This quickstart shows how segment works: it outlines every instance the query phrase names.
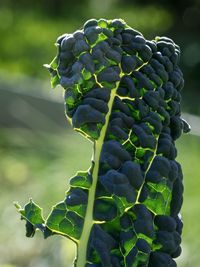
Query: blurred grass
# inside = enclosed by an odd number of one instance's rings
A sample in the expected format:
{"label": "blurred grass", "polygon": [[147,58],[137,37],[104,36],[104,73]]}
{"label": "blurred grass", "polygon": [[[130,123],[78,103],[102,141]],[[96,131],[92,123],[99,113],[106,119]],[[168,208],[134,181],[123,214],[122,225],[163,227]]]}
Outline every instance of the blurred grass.
{"label": "blurred grass", "polygon": [[178,156],[177,160],[181,163],[183,171],[184,177],[184,183],[185,189],[184,198],[184,202],[182,210],[182,214],[184,222],[183,235],[183,254],[180,258],[180,267],[199,267],[200,257],[199,251],[200,243],[199,234],[200,226],[199,228],[200,214],[199,209],[200,197],[199,193],[200,183],[200,166],[199,162],[200,154],[200,137],[189,135],[183,135],[177,143],[178,152]]}
{"label": "blurred grass", "polygon": [[57,132],[57,135],[34,131],[12,128],[14,129],[1,129],[0,134],[0,181],[1,185],[0,194],[0,208],[2,216],[0,218],[1,229],[0,234],[1,243],[0,244],[0,267],[6,267],[5,264],[13,264],[13,267],[42,267],[53,266],[68,267],[72,261],[74,253],[74,247],[70,242],[65,240],[67,246],[64,251],[60,243],[63,238],[58,237],[50,238],[47,240],[43,240],[40,233],[33,239],[27,239],[25,236],[24,222],[20,222],[19,217],[14,208],[12,202],[18,200],[20,204],[25,204],[28,200],[31,197],[44,208],[44,212],[45,218],[50,211],[51,206],[62,200],[68,185],[68,178],[74,175],[79,170],[86,170],[90,165],[90,160],[92,153],[92,145],[79,135],[75,133],[72,134],[70,130],[65,132]]}
{"label": "blurred grass", "polygon": [[[74,254],[74,246],[68,241],[59,237],[53,237],[43,241],[39,232],[34,239],[26,239],[24,232],[24,222],[20,222],[19,216],[15,211],[11,201],[18,200],[22,205],[31,197],[44,208],[44,213],[46,217],[51,206],[64,198],[64,192],[66,191],[68,178],[72,176],[79,170],[86,170],[90,165],[90,161],[92,153],[92,144],[70,129],[66,131],[61,130],[56,134],[14,128],[12,129],[0,129],[0,180],[1,184],[0,203],[0,207],[2,215],[0,219],[1,227],[0,235],[1,239],[0,250],[1,257],[0,262],[0,267],[47,267],[52,266],[67,267],[71,266]],[[199,267],[200,257],[198,251],[200,243],[198,236],[199,232],[199,222],[200,218],[199,209],[199,200],[200,172],[199,168],[200,144],[200,138],[195,136],[184,135],[177,143],[179,153],[178,160],[183,166],[185,189],[185,199],[182,212],[184,220],[183,247],[183,253],[178,261],[180,267]]]}

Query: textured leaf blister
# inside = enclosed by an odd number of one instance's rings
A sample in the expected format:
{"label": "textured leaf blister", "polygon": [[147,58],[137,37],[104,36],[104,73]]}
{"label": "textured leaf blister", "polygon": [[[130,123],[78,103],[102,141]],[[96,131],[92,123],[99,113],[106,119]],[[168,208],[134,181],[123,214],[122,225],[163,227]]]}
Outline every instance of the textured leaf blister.
{"label": "textured leaf blister", "polygon": [[180,49],[171,39],[164,37],[156,37],[153,41],[146,40],[141,33],[131,28],[122,20],[93,19],[86,22],[82,29],[70,34],[65,34],[57,39],[58,54],[51,64],[47,66],[52,76],[52,86],[61,85],[65,90],[65,97],[66,115],[75,130],[79,132],[94,143],[94,154],[92,162],[92,168],[87,172],[80,172],[70,180],[70,187],[66,194],[66,198],[55,206],[47,219],[38,224],[38,214],[37,210],[32,209],[33,217],[25,209],[20,211],[23,218],[27,220],[28,235],[32,236],[36,228],[44,229],[49,234],[60,234],[70,238],[77,243],[77,258],[75,262],[76,267],[90,266],[95,267],[154,267],[158,266],[175,267],[176,263],[172,258],[178,257],[181,252],[181,244],[182,222],[179,214],[183,199],[182,171],[180,165],[175,159],[177,155],[175,141],[182,133],[189,131],[189,126],[181,117],[180,105],[181,97],[180,93],[184,84],[183,76],[178,66],[180,55]]}

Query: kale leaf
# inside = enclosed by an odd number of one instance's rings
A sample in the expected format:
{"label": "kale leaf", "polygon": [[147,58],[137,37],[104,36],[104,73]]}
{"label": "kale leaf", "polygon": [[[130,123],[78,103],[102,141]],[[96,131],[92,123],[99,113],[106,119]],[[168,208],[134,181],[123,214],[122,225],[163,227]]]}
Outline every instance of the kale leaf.
{"label": "kale leaf", "polygon": [[45,237],[57,234],[70,238],[77,244],[77,257],[74,263],[75,267],[173,267],[177,265],[173,259],[181,254],[181,244],[182,221],[179,213],[183,199],[183,190],[181,165],[175,160],[177,153],[174,141],[181,136],[181,132],[189,132],[189,126],[181,117],[180,105],[181,97],[181,92],[184,82],[182,73],[178,66],[180,55],[180,49],[171,39],[164,37],[156,37],[153,41],[146,40],[141,33],[131,28],[121,19],[109,20],[101,19],[97,20],[91,19],[85,23],[82,29],[70,34],[64,34],[57,39],[58,54],[50,65],[46,65],[52,75],[51,82],[53,87],[60,84],[65,89],[65,98],[66,116],[74,129],[94,143],[94,153],[90,169],[85,172],[78,172],[70,181],[70,187],[63,201],[55,205],[47,218],[43,219],[41,208],[31,200],[24,208],[17,206],[22,218],[26,220],[27,236],[33,236],[37,228],[43,231]]}

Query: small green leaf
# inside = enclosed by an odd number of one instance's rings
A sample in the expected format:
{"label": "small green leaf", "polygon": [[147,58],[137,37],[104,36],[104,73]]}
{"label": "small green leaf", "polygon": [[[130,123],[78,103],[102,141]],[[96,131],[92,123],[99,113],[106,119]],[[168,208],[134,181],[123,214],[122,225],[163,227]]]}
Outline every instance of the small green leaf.
{"label": "small green leaf", "polygon": [[21,206],[17,204],[18,205],[15,205],[18,210],[18,212],[23,216],[21,217],[29,221],[31,224],[35,225],[39,225],[44,223],[44,221],[42,213],[42,209],[30,199],[29,203],[28,203],[23,207],[25,208],[21,208]]}

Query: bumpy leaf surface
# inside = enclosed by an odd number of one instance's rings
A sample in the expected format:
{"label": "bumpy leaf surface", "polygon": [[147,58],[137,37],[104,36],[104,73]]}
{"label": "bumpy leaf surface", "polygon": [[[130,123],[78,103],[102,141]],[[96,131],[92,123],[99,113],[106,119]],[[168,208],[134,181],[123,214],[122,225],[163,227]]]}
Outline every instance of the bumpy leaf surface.
{"label": "bumpy leaf surface", "polygon": [[183,196],[182,173],[180,164],[175,160],[177,153],[174,142],[183,132],[187,132],[189,128],[186,122],[181,119],[180,103],[181,97],[180,93],[184,83],[182,73],[178,66],[180,51],[179,47],[170,39],[165,37],[156,37],[153,41],[146,40],[141,33],[131,28],[123,20],[97,20],[93,19],[86,22],[82,29],[72,34],[65,34],[57,39],[58,54],[47,68],[51,71],[53,88],[59,84],[65,89],[65,97],[66,115],[74,129],[94,143],[94,154],[91,168],[85,172],[79,172],[70,181],[70,187],[64,200],[54,206],[47,220],[43,219],[40,208],[31,201],[22,209],[18,207],[23,219],[27,221],[27,236],[33,236],[37,227],[44,232],[45,237],[54,234],[60,234],[73,240],[77,245],[77,257],[74,264],[77,267],[175,267],[177,263],[172,259],[179,256],[181,252],[180,245],[181,241],[182,223],[179,212],[182,204]]}

